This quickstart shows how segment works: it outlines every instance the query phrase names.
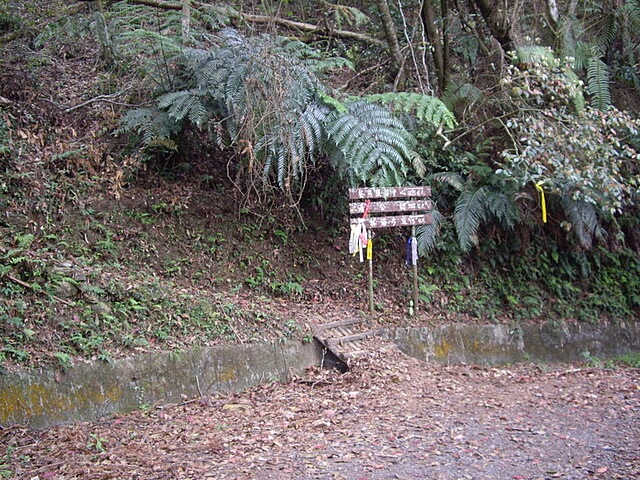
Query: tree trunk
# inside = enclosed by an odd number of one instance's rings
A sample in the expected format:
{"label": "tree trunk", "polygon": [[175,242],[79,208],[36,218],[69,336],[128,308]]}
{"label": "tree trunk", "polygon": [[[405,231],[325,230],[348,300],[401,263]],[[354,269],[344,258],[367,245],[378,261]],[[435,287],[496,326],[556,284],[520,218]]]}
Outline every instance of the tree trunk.
{"label": "tree trunk", "polygon": [[449,36],[448,32],[449,28],[449,20],[448,16],[449,12],[448,7],[448,0],[441,0],[442,37],[443,49],[443,74],[442,91],[444,91],[449,83],[450,69],[450,53]]}
{"label": "tree trunk", "polygon": [[505,52],[514,49],[513,41],[511,37],[511,27],[508,14],[508,0],[474,0],[493,37],[498,41]]}
{"label": "tree trunk", "polygon": [[386,39],[392,55],[393,63],[396,75],[401,75],[403,64],[403,58],[398,40],[397,32],[392,18],[387,0],[377,0],[376,2],[379,13],[381,17]]}
{"label": "tree trunk", "polygon": [[185,46],[189,44],[190,34],[191,10],[190,4],[190,0],[182,0],[182,14],[181,18],[182,34],[182,44]]}
{"label": "tree trunk", "polygon": [[431,47],[432,56],[434,64],[438,88],[439,95],[444,91],[446,79],[445,68],[446,70],[445,57],[445,51],[443,41],[442,33],[438,23],[437,14],[435,7],[432,0],[423,0],[421,11],[421,20],[429,43]]}

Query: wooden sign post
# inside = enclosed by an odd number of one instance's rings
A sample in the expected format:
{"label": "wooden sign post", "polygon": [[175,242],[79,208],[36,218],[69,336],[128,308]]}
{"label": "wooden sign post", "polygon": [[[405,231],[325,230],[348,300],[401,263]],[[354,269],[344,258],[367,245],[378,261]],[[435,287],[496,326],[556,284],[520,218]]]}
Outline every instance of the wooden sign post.
{"label": "wooden sign post", "polygon": [[[362,224],[366,227],[368,242],[372,238],[371,230],[375,228],[383,228],[411,226],[412,241],[415,241],[415,225],[432,224],[432,216],[424,211],[432,210],[432,202],[427,198],[431,196],[431,187],[392,187],[388,188],[361,188],[349,190],[350,208],[350,215],[360,215],[350,219],[352,227]],[[369,310],[372,314],[374,310],[373,293],[373,279],[372,256],[368,250],[367,256],[369,275]],[[412,261],[413,273],[413,302],[414,312],[418,313],[418,284],[417,261]],[[403,199],[389,201],[388,199]]]}

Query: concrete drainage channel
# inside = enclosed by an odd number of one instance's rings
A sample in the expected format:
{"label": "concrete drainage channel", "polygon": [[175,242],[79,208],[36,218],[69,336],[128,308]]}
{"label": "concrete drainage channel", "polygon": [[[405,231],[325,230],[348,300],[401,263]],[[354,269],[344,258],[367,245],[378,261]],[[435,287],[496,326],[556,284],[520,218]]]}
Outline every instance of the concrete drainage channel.
{"label": "concrete drainage channel", "polygon": [[[17,424],[40,428],[76,421],[89,421],[155,405],[173,403],[221,392],[239,391],[264,382],[287,379],[303,373],[307,367],[320,364],[327,357],[321,344],[316,342],[302,344],[289,342],[203,348],[187,352],[151,354],[98,364],[80,364],[64,372],[0,374],[0,426],[6,427]],[[525,361],[542,362],[566,362],[583,360],[586,355],[603,358],[640,350],[640,322],[623,324],[585,325],[581,324],[551,324],[513,328],[505,325],[454,325],[431,328],[401,328],[386,330],[381,334],[409,355],[423,360],[449,363],[506,364]]]}

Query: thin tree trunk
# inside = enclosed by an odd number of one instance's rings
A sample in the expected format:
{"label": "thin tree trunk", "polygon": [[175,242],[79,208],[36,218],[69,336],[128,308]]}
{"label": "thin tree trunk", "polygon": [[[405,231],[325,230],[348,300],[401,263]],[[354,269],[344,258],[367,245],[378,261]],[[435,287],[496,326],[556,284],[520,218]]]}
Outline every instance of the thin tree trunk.
{"label": "thin tree trunk", "polygon": [[189,44],[190,38],[190,29],[191,15],[190,0],[182,0],[182,14],[181,18],[182,30],[182,44],[185,46]]}
{"label": "thin tree trunk", "polygon": [[398,40],[397,32],[392,18],[387,0],[377,0],[376,2],[379,14],[380,14],[388,45],[391,51],[394,67],[396,71],[395,74],[401,75],[403,64],[403,58]]}
{"label": "thin tree trunk", "polygon": [[449,82],[450,70],[450,51],[448,27],[448,13],[449,13],[447,0],[441,0],[441,7],[442,29],[441,36],[442,34],[443,54],[443,74],[442,91],[444,92]]}
{"label": "thin tree trunk", "polygon": [[437,14],[432,0],[424,0],[422,4],[421,14],[421,18],[427,37],[432,49],[432,56],[436,73],[438,88],[440,94],[444,91],[445,77],[445,57],[440,28],[438,27]]}

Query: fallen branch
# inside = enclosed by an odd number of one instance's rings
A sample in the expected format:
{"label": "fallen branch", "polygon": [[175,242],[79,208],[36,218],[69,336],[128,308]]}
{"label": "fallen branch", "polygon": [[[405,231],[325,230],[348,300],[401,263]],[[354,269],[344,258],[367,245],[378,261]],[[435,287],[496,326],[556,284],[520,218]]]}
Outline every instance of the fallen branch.
{"label": "fallen branch", "polygon": [[[6,278],[7,278],[11,281],[24,287],[28,288],[33,291],[35,291],[35,288],[31,285],[7,273]],[[71,303],[64,300],[54,295],[51,295],[52,298],[68,306],[73,306]]]}
{"label": "fallen branch", "polygon": [[49,99],[44,98],[42,99],[54,105],[65,112],[65,113],[69,113],[73,111],[84,107],[93,103],[101,102],[108,103],[121,106],[132,107],[138,107],[141,105],[132,104],[121,102],[114,101],[113,99],[125,94],[128,89],[113,94],[99,95],[76,105],[67,107],[56,103]]}
{"label": "fallen branch", "polygon": [[[246,14],[230,9],[227,12],[229,17],[238,20],[255,23],[273,23],[280,26],[313,34],[324,37],[336,37],[355,40],[387,48],[388,46],[386,42],[366,34],[345,30],[329,28],[313,24],[262,15]],[[181,11],[183,7],[182,3],[171,2],[158,0],[130,0],[130,3],[147,6],[160,9]],[[0,37],[0,44],[7,43],[25,34],[29,30],[25,29],[19,29]],[[68,16],[78,12],[82,9],[85,3],[80,3],[70,7],[64,14]],[[194,6],[205,8],[212,5],[194,2]],[[35,31],[44,28],[50,21],[36,26]]]}
{"label": "fallen branch", "polygon": [[387,43],[383,41],[365,34],[344,30],[327,29],[327,28],[312,24],[288,20],[276,17],[272,17],[261,15],[241,14],[245,21],[256,23],[272,23],[282,26],[293,29],[325,36],[333,36],[343,38],[348,38],[385,47],[387,47]]}
{"label": "fallen branch", "polygon": [[[325,27],[313,24],[264,15],[245,14],[229,8],[226,12],[230,17],[235,19],[253,23],[271,23],[303,32],[311,33],[329,37],[336,37],[352,39],[385,47],[388,47],[385,41],[361,33],[338,29],[329,29]],[[182,3],[169,2],[158,0],[130,0],[130,3],[138,4],[158,8],[172,10],[182,10]],[[192,5],[205,8],[211,5],[195,2]]]}

